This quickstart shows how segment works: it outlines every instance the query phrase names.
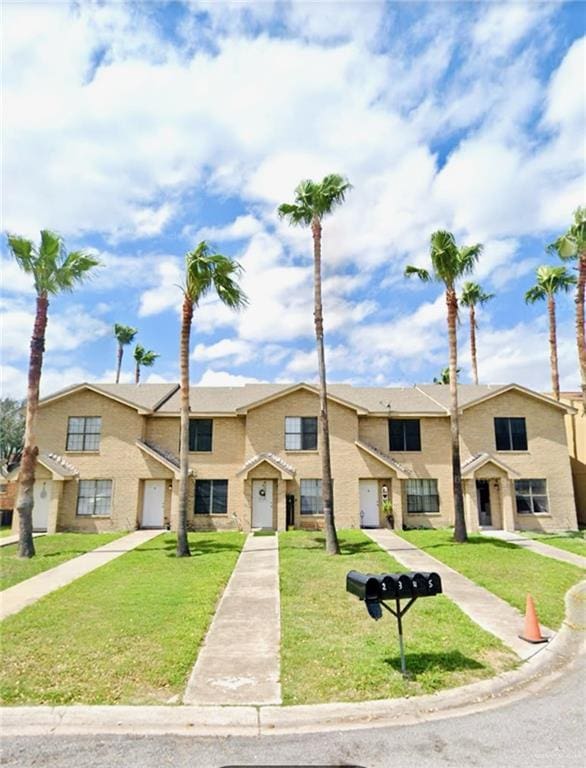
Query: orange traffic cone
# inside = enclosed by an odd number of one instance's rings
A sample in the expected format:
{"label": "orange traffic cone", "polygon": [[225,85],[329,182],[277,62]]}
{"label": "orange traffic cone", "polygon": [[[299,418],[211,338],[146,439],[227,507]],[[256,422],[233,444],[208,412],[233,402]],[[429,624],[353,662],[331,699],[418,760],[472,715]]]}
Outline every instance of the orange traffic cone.
{"label": "orange traffic cone", "polygon": [[549,638],[541,635],[540,627],[537,616],[533,599],[530,594],[527,594],[525,621],[523,634],[518,636],[522,639],[530,643],[536,644],[541,643],[548,642]]}

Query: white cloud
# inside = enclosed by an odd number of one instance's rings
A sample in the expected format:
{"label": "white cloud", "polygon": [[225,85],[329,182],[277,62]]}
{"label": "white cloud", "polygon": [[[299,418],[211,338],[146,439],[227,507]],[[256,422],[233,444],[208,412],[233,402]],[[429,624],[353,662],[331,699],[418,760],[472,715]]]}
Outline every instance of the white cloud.
{"label": "white cloud", "polygon": [[[227,241],[231,241],[243,239],[247,239],[262,232],[264,228],[262,224],[258,219],[251,215],[243,215],[237,217],[232,223],[223,227],[204,227],[197,230],[196,234],[197,240]],[[190,234],[193,228],[189,227],[183,234]]]}
{"label": "white cloud", "polygon": [[176,260],[168,258],[157,263],[154,270],[159,279],[159,284],[141,294],[138,316],[150,316],[171,309],[180,312],[183,298],[181,287],[184,281],[184,276]]}
{"label": "white cloud", "polygon": [[233,374],[226,371],[220,371],[207,368],[195,386],[237,386],[249,383],[263,383],[262,379]]}
{"label": "white cloud", "polygon": [[241,340],[227,338],[208,346],[202,343],[197,344],[192,354],[192,359],[198,361],[210,361],[230,359],[233,365],[239,365],[251,361],[255,356],[255,351],[253,345]]}

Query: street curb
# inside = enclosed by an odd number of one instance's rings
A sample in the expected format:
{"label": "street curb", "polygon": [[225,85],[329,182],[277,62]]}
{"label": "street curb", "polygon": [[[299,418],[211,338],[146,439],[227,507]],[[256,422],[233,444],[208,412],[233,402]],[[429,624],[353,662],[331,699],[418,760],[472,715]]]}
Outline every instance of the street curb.
{"label": "street curb", "polygon": [[126,734],[138,735],[245,736],[276,735],[410,725],[431,720],[462,716],[483,710],[498,707],[542,690],[560,677],[586,648],[586,580],[569,590],[565,597],[566,617],[558,633],[549,644],[539,647],[535,654],[518,668],[490,679],[434,694],[410,698],[378,700],[356,703],[339,703],[312,705],[254,707],[250,706],[113,706],[5,707],[0,709],[0,731],[3,736]]}

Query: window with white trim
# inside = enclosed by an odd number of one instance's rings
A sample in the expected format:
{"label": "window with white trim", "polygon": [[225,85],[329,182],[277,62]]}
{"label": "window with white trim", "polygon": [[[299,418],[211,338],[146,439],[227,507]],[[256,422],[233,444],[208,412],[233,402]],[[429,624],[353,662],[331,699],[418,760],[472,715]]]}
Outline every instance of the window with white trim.
{"label": "window with white trim", "polygon": [[98,451],[100,446],[101,426],[101,417],[68,417],[68,424],[66,446],[66,451]]}
{"label": "window with white trim", "polygon": [[323,514],[322,483],[321,479],[302,479],[300,482],[300,511],[301,515],[318,515]]}
{"label": "window with white trim", "polygon": [[220,479],[221,480],[196,480],[195,487],[195,505],[194,510],[195,514],[227,514],[227,506],[228,480]]}
{"label": "window with white trim", "polygon": [[77,512],[77,516],[111,516],[112,485],[112,480],[80,480],[78,487]]}
{"label": "window with white trim", "polygon": [[285,450],[317,450],[317,417],[285,417]]}
{"label": "window with white trim", "polygon": [[439,499],[437,479],[411,479],[406,481],[407,509],[407,513],[439,513]]}
{"label": "window with white trim", "polygon": [[549,514],[549,509],[547,490],[547,484],[545,479],[522,479],[515,481],[515,486],[516,506],[518,514]]}
{"label": "window with white trim", "polygon": [[212,447],[213,419],[190,419],[189,424],[189,452],[212,452]]}
{"label": "window with white trim", "polygon": [[501,451],[527,451],[527,442],[526,423],[524,417],[495,417],[494,421],[496,450]]}

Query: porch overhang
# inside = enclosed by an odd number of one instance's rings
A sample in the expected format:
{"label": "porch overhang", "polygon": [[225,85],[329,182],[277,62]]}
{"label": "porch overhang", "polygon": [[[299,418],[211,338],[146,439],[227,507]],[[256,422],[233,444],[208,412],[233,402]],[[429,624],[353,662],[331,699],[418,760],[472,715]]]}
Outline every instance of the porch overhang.
{"label": "porch overhang", "polygon": [[279,456],[269,452],[262,452],[248,459],[237,473],[237,476],[241,476],[246,480],[251,470],[263,463],[267,463],[279,472],[282,479],[287,480],[292,480],[295,476],[296,470]]}
{"label": "porch overhang", "polygon": [[381,451],[375,447],[361,441],[355,441],[355,445],[361,450],[377,460],[385,466],[393,470],[399,479],[409,479],[413,477],[411,472],[390,456]]}
{"label": "porch overhang", "polygon": [[[78,468],[71,464],[63,457],[52,452],[40,451],[37,457],[37,463],[51,473],[51,479],[58,481],[66,481],[78,476],[79,472]],[[19,479],[20,469],[20,465],[12,470],[7,479],[11,481],[15,481]]]}
{"label": "porch overhang", "polygon": [[471,457],[462,465],[462,479],[474,479],[476,471],[487,465],[492,464],[503,472],[510,479],[518,478],[518,473],[494,456],[486,452],[482,452]]}
{"label": "porch overhang", "polygon": [[[154,444],[148,443],[137,439],[135,443],[139,449],[162,465],[173,473],[174,479],[180,479],[180,468],[178,459]],[[192,475],[195,474],[193,470],[189,469],[187,474]]]}

